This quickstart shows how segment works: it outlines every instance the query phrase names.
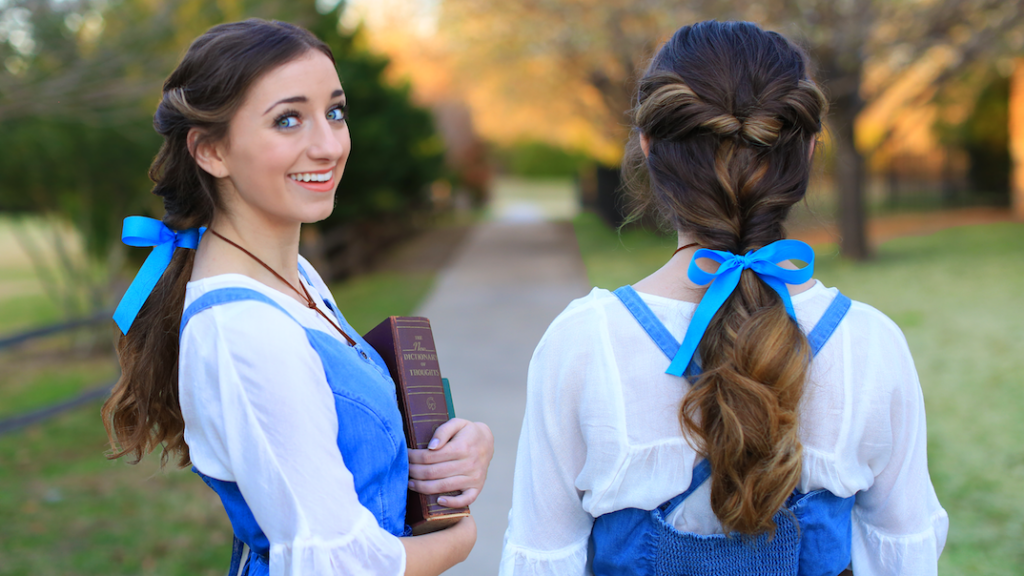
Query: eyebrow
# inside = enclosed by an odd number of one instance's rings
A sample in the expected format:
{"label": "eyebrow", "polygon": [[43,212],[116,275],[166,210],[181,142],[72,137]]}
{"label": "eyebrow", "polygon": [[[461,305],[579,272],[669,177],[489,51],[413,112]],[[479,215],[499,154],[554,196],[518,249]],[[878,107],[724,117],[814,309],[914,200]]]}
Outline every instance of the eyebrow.
{"label": "eyebrow", "polygon": [[[308,102],[308,98],[304,96],[294,96],[280,100],[271,105],[264,113],[264,116],[275,107],[282,104],[293,103],[303,103]],[[330,99],[334,99],[345,95],[344,90],[338,89],[331,93]]]}

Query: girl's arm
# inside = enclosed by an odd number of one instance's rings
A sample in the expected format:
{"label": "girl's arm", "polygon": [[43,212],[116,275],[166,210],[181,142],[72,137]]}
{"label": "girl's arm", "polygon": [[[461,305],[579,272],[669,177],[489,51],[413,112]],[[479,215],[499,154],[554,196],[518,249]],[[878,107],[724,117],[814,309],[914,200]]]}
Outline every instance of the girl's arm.
{"label": "girl's arm", "polygon": [[594,519],[582,506],[583,494],[574,483],[587,461],[587,447],[580,418],[585,383],[597,384],[600,379],[611,377],[611,372],[600,358],[600,349],[580,336],[601,333],[592,315],[583,316],[564,312],[552,324],[536,348],[528,370],[526,408],[518,447],[513,484],[512,503],[499,572],[499,576],[583,576],[586,572],[588,542]]}
{"label": "girl's arm", "polygon": [[406,576],[437,576],[467,558],[476,540],[476,525],[472,516],[467,516],[454,525],[440,531],[428,534],[400,539],[406,551]]}

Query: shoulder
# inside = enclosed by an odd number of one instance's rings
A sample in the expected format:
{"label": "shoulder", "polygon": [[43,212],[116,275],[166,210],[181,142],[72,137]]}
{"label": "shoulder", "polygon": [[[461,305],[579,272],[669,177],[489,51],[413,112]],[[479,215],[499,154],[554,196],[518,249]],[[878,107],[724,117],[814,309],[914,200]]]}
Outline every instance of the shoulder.
{"label": "shoulder", "polygon": [[602,321],[609,307],[619,304],[619,300],[612,292],[605,289],[595,287],[586,296],[573,300],[550,324],[545,334],[545,338],[555,337],[574,332],[580,328],[593,325],[598,322]]}
{"label": "shoulder", "polygon": [[[821,417],[827,422],[826,414],[831,407],[844,406],[852,422],[869,423],[873,413],[892,403],[921,396],[920,385],[908,342],[899,326],[883,312],[864,302],[851,299],[849,308],[813,361],[808,377],[814,383],[804,393],[814,399]],[[815,288],[793,297],[801,327],[808,333],[816,326],[840,292],[834,288],[826,288],[819,283]],[[830,422],[825,427],[835,427],[838,423]]]}
{"label": "shoulder", "polygon": [[867,303],[851,299],[851,305],[841,324],[838,338],[844,345],[845,355],[853,360],[857,366],[869,369],[882,368],[889,370],[898,369],[902,371],[913,370],[913,362],[907,340],[901,329],[889,316]]}
{"label": "shoulder", "polygon": [[605,388],[605,380],[613,378],[614,364],[609,335],[607,316],[609,306],[617,302],[617,298],[607,290],[594,288],[588,295],[573,301],[553,320],[537,345],[530,362],[527,384],[528,395],[539,394],[546,398],[545,403],[553,401],[552,396],[556,396],[558,400],[566,409],[580,403],[580,395],[584,389],[592,390]]}
{"label": "shoulder", "polygon": [[[181,335],[181,350],[208,356],[229,352],[234,356],[259,358],[263,354],[270,353],[272,359],[309,347],[304,328],[286,309],[291,305],[287,297],[243,275],[226,274],[189,283],[186,292],[186,304],[182,321],[186,322]],[[194,342],[201,345],[194,347],[189,344]]]}
{"label": "shoulder", "polygon": [[618,299],[612,292],[599,288],[593,288],[590,293],[583,297],[574,300],[551,322],[537,346],[538,352],[546,348],[568,346],[581,349],[587,343],[599,338],[607,323],[607,313],[610,306],[618,305]]}
{"label": "shoulder", "polygon": [[[832,338],[839,340],[848,339],[853,347],[881,346],[893,353],[909,353],[906,340],[899,326],[885,314],[867,303],[851,299],[850,307],[840,323],[839,328]],[[840,292],[837,288],[825,286],[819,281],[814,287],[793,297],[793,302],[802,328],[807,332],[812,330]]]}

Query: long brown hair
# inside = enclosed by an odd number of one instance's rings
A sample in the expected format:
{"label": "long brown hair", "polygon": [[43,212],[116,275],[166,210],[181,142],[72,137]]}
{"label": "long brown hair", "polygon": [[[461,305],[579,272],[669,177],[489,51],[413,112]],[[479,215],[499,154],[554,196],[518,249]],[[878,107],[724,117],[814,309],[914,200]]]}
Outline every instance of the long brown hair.
{"label": "long brown hair", "polygon": [[[165,139],[148,172],[155,185],[152,192],[163,198],[165,210],[164,223],[174,231],[208,225],[220,205],[216,180],[197,165],[192,155],[198,140],[190,151],[187,137],[191,128],[201,128],[200,141],[218,142],[226,136],[230,122],[254,82],[269,71],[316,49],[334,61],[329,47],[303,28],[282,22],[254,19],[214,26],[193,42],[182,60],[163,85],[163,97],[154,116],[154,127]],[[134,463],[162,444],[161,464],[172,454],[178,456],[178,466],[187,466],[190,460],[178,395],[179,327],[184,305],[186,285],[191,275],[195,251],[179,247],[164,273],[138,314],[127,334],[120,334],[117,348],[122,374],[101,412],[111,446],[110,460],[129,454]]]}
{"label": "long brown hair", "polygon": [[[708,21],[681,28],[657,53],[640,82],[633,116],[635,128],[627,148],[623,174],[635,193],[635,215],[653,207],[675,227],[707,248],[742,254],[784,238],[783,223],[791,207],[805,196],[810,172],[810,145],[820,131],[827,100],[809,77],[804,53],[777,33],[767,32],[750,23]],[[787,313],[780,296],[751,270],[743,271],[739,285],[712,320],[697,350],[703,370],[683,399],[680,421],[692,444],[712,463],[711,505],[725,529],[750,534],[775,531],[774,517],[800,478],[802,448],[798,434],[798,410],[810,356],[808,340]],[[640,143],[641,132],[650,141],[645,158]]]}

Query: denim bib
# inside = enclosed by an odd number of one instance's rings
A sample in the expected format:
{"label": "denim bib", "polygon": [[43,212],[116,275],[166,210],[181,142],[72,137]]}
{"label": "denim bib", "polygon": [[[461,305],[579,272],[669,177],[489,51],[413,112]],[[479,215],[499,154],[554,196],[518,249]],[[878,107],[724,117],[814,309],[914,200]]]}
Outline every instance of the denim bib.
{"label": "denim bib", "polygon": [[[736,533],[729,535],[701,535],[679,531],[665,519],[711,475],[710,463],[704,460],[695,466],[690,486],[686,491],[650,511],[631,508],[615,511],[596,518],[590,538],[592,569],[595,576],[750,576],[836,576],[850,564],[852,539],[851,514],[855,497],[840,498],[823,489],[805,494],[794,491],[774,518],[777,528],[772,540],[765,534],[747,536]],[[673,359],[680,345],[631,287],[625,286],[614,292],[669,359]],[[808,337],[813,353],[817,354],[850,308],[851,302],[845,295],[838,294]],[[692,378],[700,374],[700,368],[692,361],[686,373]]]}
{"label": "denim bib", "polygon": [[[394,384],[383,361],[374,349],[366,343],[325,299],[340,325],[357,343],[350,346],[319,330],[303,327],[309,342],[321,359],[328,384],[332,391],[339,422],[337,444],[346,466],[352,474],[359,502],[373,514],[382,528],[395,536],[412,534],[405,523],[408,475],[408,456]],[[212,478],[193,467],[194,471],[219,495],[235,533],[230,572],[232,576],[238,574],[244,543],[251,551],[241,574],[247,576],[269,575],[269,542],[235,483]],[[212,306],[246,300],[258,301],[273,307],[295,320],[284,308],[270,298],[254,290],[243,288],[223,288],[206,293],[190,305],[183,314],[179,336],[193,316]]]}

